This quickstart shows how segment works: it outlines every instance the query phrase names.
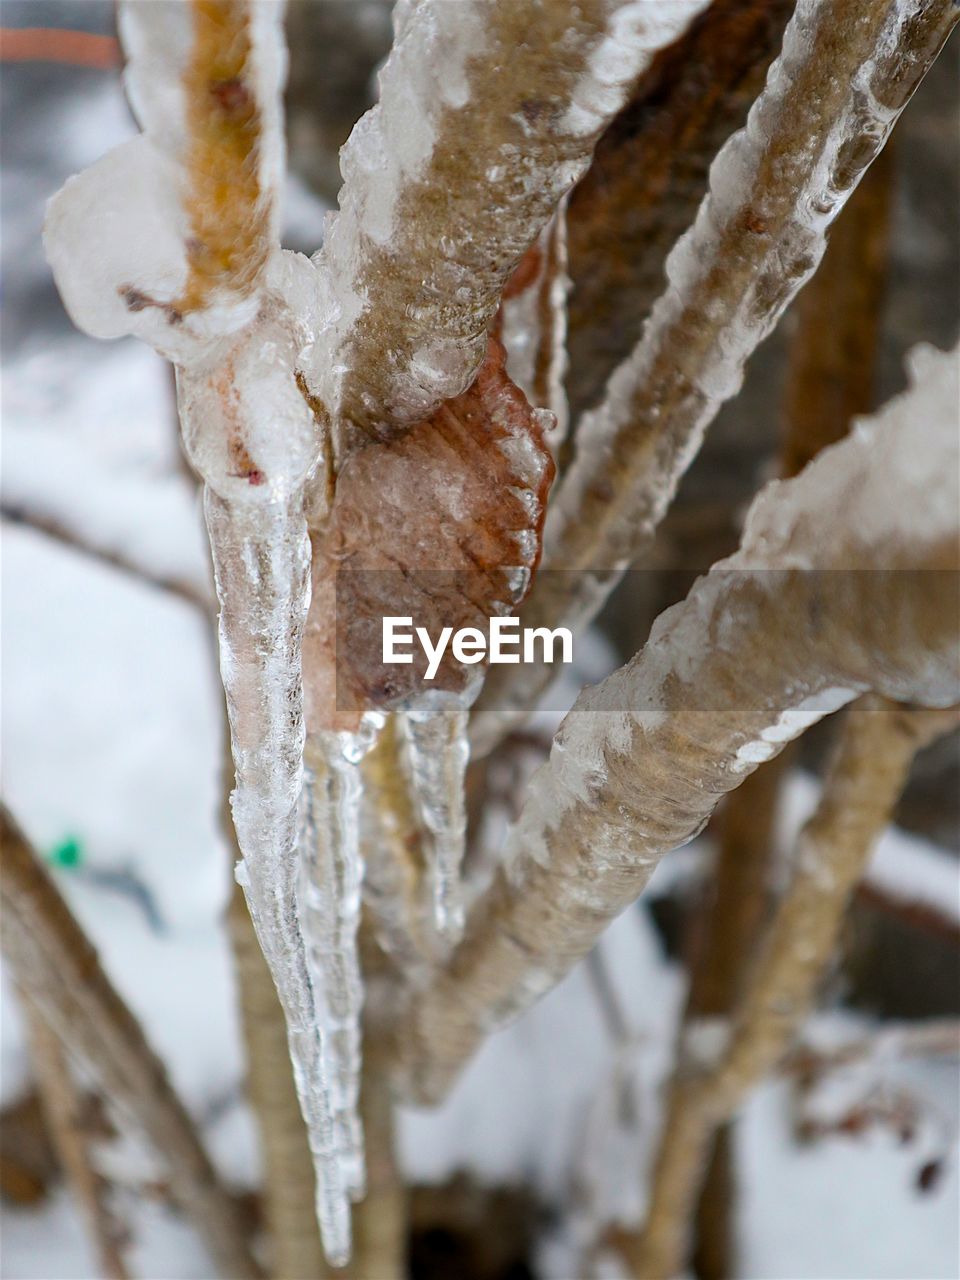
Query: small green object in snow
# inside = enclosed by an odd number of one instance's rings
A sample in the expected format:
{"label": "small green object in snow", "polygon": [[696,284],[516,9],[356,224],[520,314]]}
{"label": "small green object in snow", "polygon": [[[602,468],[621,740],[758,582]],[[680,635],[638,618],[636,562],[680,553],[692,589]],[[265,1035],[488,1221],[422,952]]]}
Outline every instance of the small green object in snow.
{"label": "small green object in snow", "polygon": [[50,851],[49,860],[53,865],[64,868],[76,868],[80,866],[84,857],[83,849],[80,840],[72,836],[67,836]]}

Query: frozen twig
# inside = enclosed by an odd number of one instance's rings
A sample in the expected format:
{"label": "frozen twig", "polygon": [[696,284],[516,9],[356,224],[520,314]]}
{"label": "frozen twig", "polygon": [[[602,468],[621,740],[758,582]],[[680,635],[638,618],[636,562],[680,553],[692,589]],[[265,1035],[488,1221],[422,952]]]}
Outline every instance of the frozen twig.
{"label": "frozen twig", "polygon": [[914,711],[869,697],[848,712],[837,751],[827,773],[819,807],[799,837],[792,881],[779,904],[752,976],[714,1057],[698,1058],[697,1024],[690,1024],[666,1112],[660,1148],[655,1164],[646,1222],[640,1237],[629,1243],[621,1242],[634,1274],[644,1280],[668,1280],[682,1270],[687,1229],[711,1137],[719,1124],[731,1117],[748,1091],[779,1062],[813,1003],[818,982],[830,960],[849,899],[877,838],[890,819],[917,749],[960,723],[958,708]]}
{"label": "frozen twig", "polygon": [[[668,288],[654,308],[636,348],[612,375],[602,405],[577,426],[575,457],[551,503],[545,530],[543,569],[520,615],[524,626],[582,625],[594,615],[625,569],[646,549],[712,419],[741,385],[745,362],[816,268],[824,252],[828,228],[883,145],[898,116],[960,16],[952,0],[902,4],[882,0],[799,0],[778,60],[743,129],[728,142],[712,166],[709,191],[692,229],[678,242],[667,263]],[[492,670],[474,718],[473,750],[487,751],[549,684],[551,667]]]}
{"label": "frozen twig", "polygon": [[4,921],[3,946],[21,987],[60,1040],[87,1063],[103,1092],[136,1122],[168,1165],[171,1187],[185,1214],[193,1220],[222,1276],[235,1280],[260,1274],[248,1249],[242,1216],[217,1176],[187,1112],[167,1079],[165,1068],[146,1041],[138,1022],[113,988],[90,943],[5,807],[0,811],[2,871],[0,878]]}
{"label": "frozen twig", "polygon": [[487,333],[507,278],[587,165],[598,137],[656,51],[680,34],[707,0],[429,0],[398,5],[394,48],[380,75],[380,102],[358,123],[341,155],[344,187],[321,254],[322,298],[331,320],[312,353],[308,374],[311,387],[347,444],[368,432],[390,431],[414,423],[469,385],[484,356]]}
{"label": "frozen twig", "polygon": [[957,394],[957,354],[914,353],[911,389],[810,465],[800,477],[768,486],[752,507],[740,551],[696,584],[687,599],[660,617],[643,652],[600,685],[581,694],[554,741],[549,762],[533,778],[521,816],[507,837],[503,868],[469,917],[465,939],[444,968],[415,997],[403,1021],[401,1048],[405,1088],[423,1098],[438,1098],[487,1033],[524,1010],[588,951],[607,923],[639,895],[660,857],[697,834],[722,795],[814,721],[871,688],[894,699],[942,706],[958,700],[957,550],[960,474],[954,417]]}

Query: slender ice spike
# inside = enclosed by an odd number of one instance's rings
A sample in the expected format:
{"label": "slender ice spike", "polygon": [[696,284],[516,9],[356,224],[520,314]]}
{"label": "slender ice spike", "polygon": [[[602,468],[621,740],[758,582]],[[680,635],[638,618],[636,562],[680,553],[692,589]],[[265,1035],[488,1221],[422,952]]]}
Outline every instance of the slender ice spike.
{"label": "slender ice spike", "polygon": [[303,740],[299,656],[301,632],[309,598],[309,546],[300,498],[268,504],[230,504],[207,488],[205,510],[221,607],[220,624],[221,670],[227,698],[237,785],[232,800],[234,820],[244,857],[237,871],[254,924],[284,1009],[296,1085],[318,1174],[317,1212],[330,1257],[346,1260],[350,1251],[349,1208],[338,1158],[331,1093],[317,1029],[314,994],[298,912],[298,865],[296,839]]}
{"label": "slender ice spike", "polygon": [[469,709],[479,690],[481,680],[475,679],[460,693],[431,691],[418,697],[398,715],[406,746],[405,754],[415,806],[425,833],[432,891],[435,930],[445,942],[453,944],[461,937],[464,921],[464,901],[461,870],[466,838],[465,777],[469,754],[467,730]]}
{"label": "slender ice spike", "polygon": [[305,757],[304,815],[301,836],[302,863],[301,912],[325,1068],[330,1084],[334,1138],[345,1188],[355,1200],[362,1198],[365,1188],[363,1138],[358,1109],[362,1042],[360,1020],[363,998],[363,986],[357,949],[363,867],[360,843],[361,760],[373,743],[383,718],[368,713],[358,733],[321,733],[308,739]]}

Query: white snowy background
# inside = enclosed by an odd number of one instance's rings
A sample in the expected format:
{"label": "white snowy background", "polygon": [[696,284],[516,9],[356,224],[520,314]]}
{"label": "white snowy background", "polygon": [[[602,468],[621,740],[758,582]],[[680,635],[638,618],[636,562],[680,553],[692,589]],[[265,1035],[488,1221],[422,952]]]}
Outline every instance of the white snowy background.
{"label": "white snowy background", "polygon": [[[201,609],[42,533],[5,521],[3,532],[3,796],[38,847],[47,852],[70,836],[83,843],[82,867],[55,871],[59,884],[100,950],[107,971],[142,1021],[202,1128],[223,1174],[239,1187],[257,1186],[258,1152],[252,1119],[242,1097],[242,1062],[229,954],[220,920],[229,886],[228,854],[217,826],[222,717],[209,624]],[[3,503],[44,517],[97,547],[208,594],[208,568],[195,489],[178,460],[170,369],[134,341],[105,346],[73,333],[58,307],[38,242],[44,202],[66,178],[134,132],[118,83],[111,73],[70,72],[68,93],[48,67],[5,128],[3,163],[4,232]],[[955,1137],[959,1112],[956,1062],[899,1067],[898,1079],[927,1100],[938,1121],[931,1151],[949,1156],[945,1175],[933,1194],[919,1194],[914,1181],[923,1148],[901,1146],[889,1132],[826,1139],[800,1149],[792,1142],[787,1086],[768,1083],[751,1100],[736,1134],[744,1181],[739,1223],[742,1277],[773,1278],[952,1278],[960,1272]],[[640,1173],[652,1127],[604,1147],[602,1120],[615,1064],[614,1046],[583,965],[522,1021],[487,1044],[441,1112],[402,1112],[399,1145],[409,1179],[440,1182],[461,1168],[490,1183],[532,1185],[549,1204],[569,1202],[574,1186],[613,1196],[623,1212],[642,1206]],[[633,1035],[629,1062],[641,1121],[655,1115],[657,1083],[667,1066],[672,1029],[682,996],[682,976],[664,957],[646,908],[638,906],[616,922],[602,950]],[[0,1205],[0,1274],[12,1280],[65,1280],[98,1274],[73,1205],[62,1191],[33,1211]],[[136,1206],[138,1274],[155,1280],[210,1277],[213,1269],[189,1227],[155,1203]],[[913,838],[891,831],[878,851],[877,873],[897,879],[905,856],[927,872],[915,892],[955,903],[958,883],[950,862]],[[2,1105],[29,1089],[30,1069],[15,998],[5,978],[2,1003]],[[323,209],[295,183],[288,195],[288,244],[307,247],[318,238]],[[542,1275],[569,1280],[577,1214],[541,1243]],[[815,785],[797,778],[787,797],[783,842],[815,801]],[[591,679],[613,660],[598,639],[588,650]],[[853,1015],[835,1015],[831,1032],[841,1036],[857,1029]],[[3,92],[16,107],[22,87],[9,78]],[[676,865],[695,870],[696,855]]]}

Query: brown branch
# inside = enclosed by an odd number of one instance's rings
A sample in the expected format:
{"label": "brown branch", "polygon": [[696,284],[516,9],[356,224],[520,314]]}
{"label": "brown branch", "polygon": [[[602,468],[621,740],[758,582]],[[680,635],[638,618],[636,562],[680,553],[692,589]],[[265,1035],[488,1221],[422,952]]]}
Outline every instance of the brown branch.
{"label": "brown branch", "polygon": [[643,323],[664,286],[664,264],[670,248],[692,223],[707,186],[709,166],[725,139],[743,124],[781,41],[784,28],[794,6],[793,0],[715,0],[681,39],[660,53],[641,80],[633,96],[601,138],[588,173],[571,194],[568,215],[570,273],[574,284],[569,303],[569,372],[566,384],[574,417],[599,402],[608,377],[640,337]]}
{"label": "brown branch", "polygon": [[36,1080],[48,1125],[62,1169],[88,1227],[95,1254],[105,1280],[127,1280],[129,1273],[123,1256],[128,1237],[127,1230],[118,1220],[109,1203],[110,1187],[93,1166],[90,1137],[85,1124],[86,1099],[78,1088],[61,1042],[51,1030],[29,996],[21,993],[21,1003],[26,1022]]}
{"label": "brown branch", "polygon": [[874,408],[873,388],[884,291],[887,276],[892,167],[890,148],[878,158],[835,225],[821,266],[795,304],[796,328],[791,341],[784,400],[783,474],[795,475],[821,450],[846,435],[853,418]]}
{"label": "brown branch", "polygon": [[812,1005],[818,983],[833,953],[847,904],[879,834],[889,822],[917,750],[958,723],[960,709],[912,711],[869,697],[847,715],[837,752],[829,767],[819,808],[799,836],[792,882],[777,908],[768,937],[734,1017],[729,1040],[713,1063],[697,1040],[697,1024],[688,1025],[683,1057],[670,1094],[660,1149],[655,1164],[646,1224],[639,1240],[619,1242],[635,1276],[647,1280],[666,1280],[682,1271],[687,1230],[712,1136],[720,1124],[732,1116],[751,1087],[777,1065]]}
{"label": "brown branch", "polygon": [[[677,0],[658,8],[658,22],[631,21],[620,0],[520,0],[494,4],[431,0],[407,9],[392,52],[380,75],[380,103],[360,121],[341,155],[345,179],[338,217],[326,237],[320,262],[342,315],[319,339],[308,376],[319,399],[356,441],[371,432],[394,432],[428,415],[444,400],[463,392],[479,368],[504,285],[565,194],[588,165],[597,138],[657,49],[681,31],[706,0]],[[438,89],[429,63],[435,49],[443,48],[446,85],[459,78],[456,95]],[[619,45],[616,64],[599,59],[605,41]],[[423,144],[411,157],[411,114]]]}
{"label": "brown branch", "polygon": [[36,531],[71,549],[120,571],[141,583],[173,596],[200,610],[207,615],[212,615],[214,606],[212,590],[208,593],[186,579],[158,575],[142,564],[121,552],[99,547],[91,543],[78,531],[70,528],[57,519],[40,514],[5,501],[0,509],[0,517],[7,523]]}
{"label": "brown branch", "polygon": [[960,925],[955,916],[947,911],[938,911],[933,904],[898,897],[887,887],[872,883],[868,877],[857,887],[856,896],[859,901],[892,916],[909,926],[919,930],[960,949]]}
{"label": "brown branch", "polygon": [[2,873],[0,891],[4,912],[3,947],[25,992],[57,1035],[91,1067],[103,1092],[134,1119],[169,1165],[171,1187],[185,1213],[193,1220],[221,1273],[232,1280],[258,1277],[259,1271],[249,1251],[241,1217],[200,1142],[192,1120],[168,1080],[164,1066],[149,1045],[137,1021],[110,982],[94,949],[4,806],[0,815]]}
{"label": "brown branch", "polygon": [[314,1206],[314,1171],[303,1120],[296,1095],[284,1018],[274,984],[256,937],[242,889],[234,885],[227,915],[239,999],[247,1069],[247,1091],[257,1126],[264,1167],[263,1180],[264,1216],[268,1241],[269,1274],[277,1280],[310,1280],[323,1275],[325,1266]]}

